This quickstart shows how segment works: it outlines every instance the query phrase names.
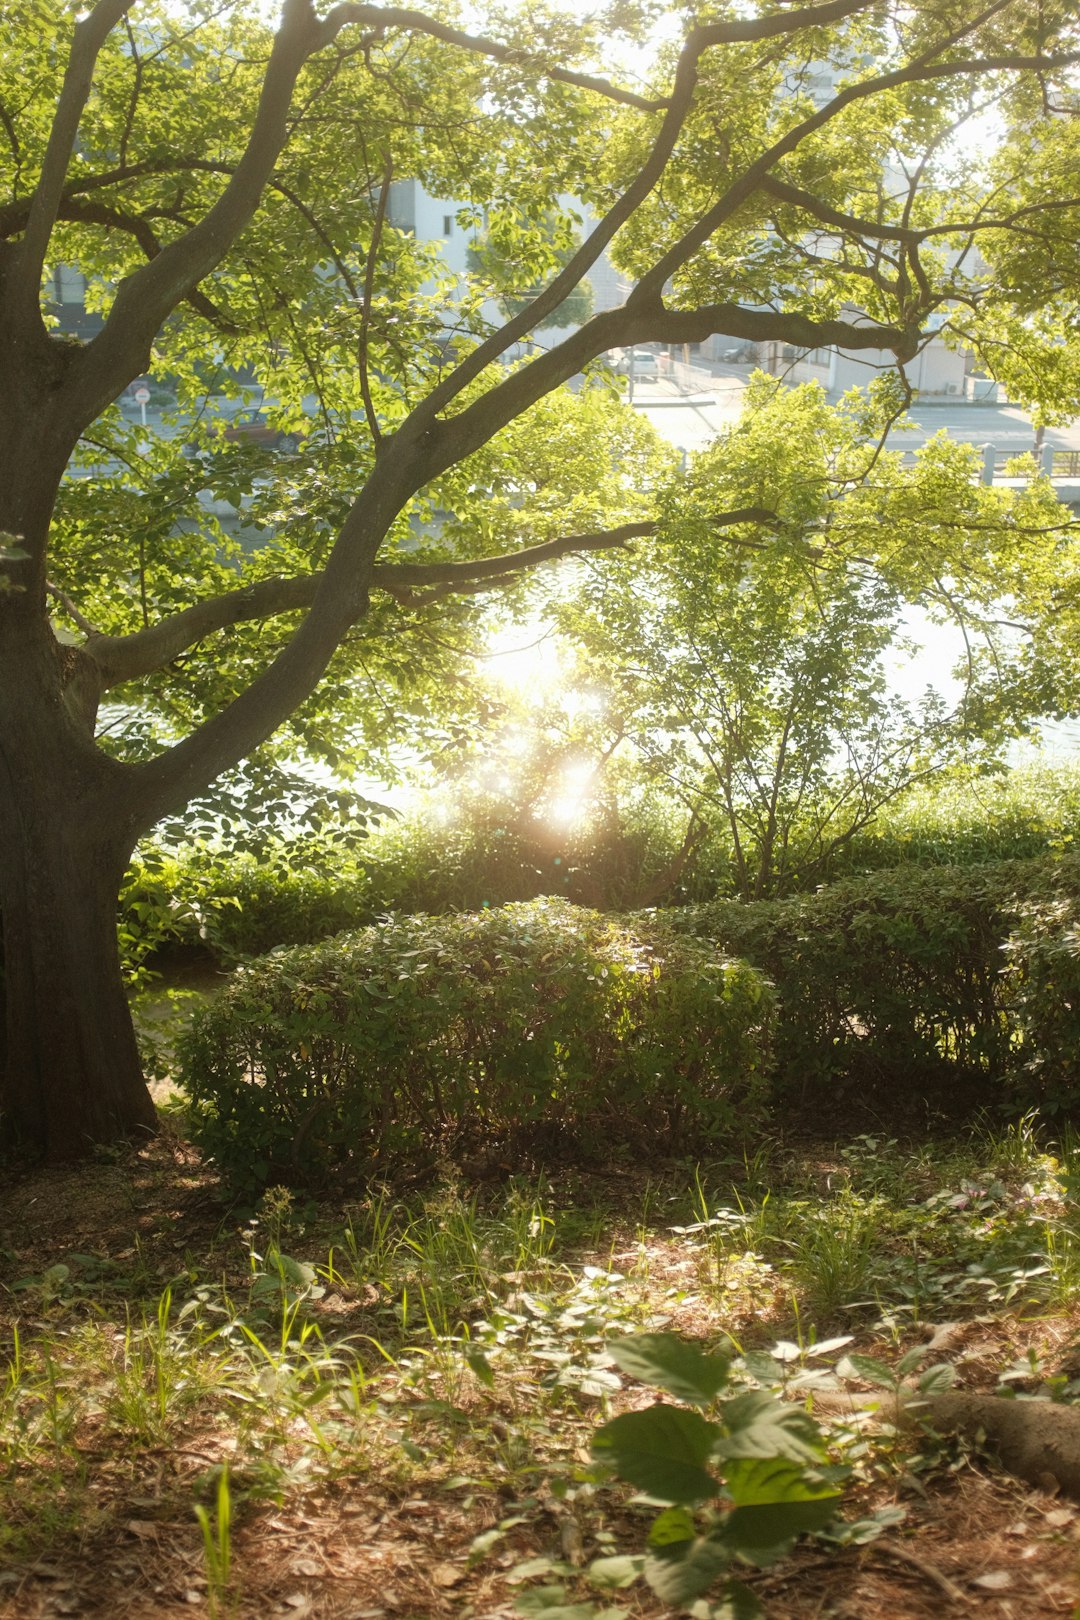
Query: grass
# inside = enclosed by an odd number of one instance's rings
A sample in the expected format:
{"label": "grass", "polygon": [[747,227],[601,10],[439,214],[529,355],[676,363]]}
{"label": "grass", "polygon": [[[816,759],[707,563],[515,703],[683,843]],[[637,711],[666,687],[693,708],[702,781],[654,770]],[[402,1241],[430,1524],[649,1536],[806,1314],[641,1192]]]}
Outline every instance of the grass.
{"label": "grass", "polygon": [[[196,1602],[213,1615],[270,1613],[269,1603],[316,1590],[318,1558],[285,1576],[266,1550],[281,1512],[292,1522],[361,1500],[367,1550],[386,1542],[367,1509],[422,1503],[442,1529],[411,1576],[426,1620],[470,1592],[509,1605],[535,1582],[508,1572],[546,1558],[560,1580],[578,1581],[576,1559],[542,1550],[569,1514],[593,1552],[623,1548],[639,1518],[590,1461],[589,1437],[603,1416],[635,1396],[607,1353],[610,1338],[641,1328],[673,1327],[735,1354],[735,1376],[748,1387],[833,1380],[841,1351],[896,1361],[932,1323],[977,1316],[1001,1353],[987,1375],[1022,1385],[1025,1363],[1062,1399],[1079,1388],[1053,1361],[1080,1294],[1080,1141],[1069,1135],[1054,1148],[1032,1120],[1003,1131],[983,1125],[966,1141],[910,1145],[866,1136],[824,1147],[765,1146],[751,1161],[665,1168],[662,1175],[561,1176],[471,1189],[453,1180],[407,1196],[378,1188],[344,1208],[304,1203],[276,1188],[240,1221],[213,1202],[214,1184],[179,1145],[99,1169],[110,1194],[84,1216],[99,1240],[77,1249],[72,1217],[20,1235],[19,1265],[8,1249],[9,1284],[0,1293],[0,1561],[16,1571],[65,1556],[86,1566],[85,1547],[152,1539],[159,1591],[145,1600]],[[835,1440],[871,1504],[888,1505],[911,1462],[895,1440],[839,1428]],[[23,1194],[29,1221],[44,1192],[28,1182],[0,1207],[0,1245],[10,1244]],[[122,1559],[104,1551],[92,1575],[106,1613]],[[366,1578],[371,1611],[408,1614],[408,1597],[388,1611],[374,1565]],[[654,1613],[633,1593],[614,1613]]]}

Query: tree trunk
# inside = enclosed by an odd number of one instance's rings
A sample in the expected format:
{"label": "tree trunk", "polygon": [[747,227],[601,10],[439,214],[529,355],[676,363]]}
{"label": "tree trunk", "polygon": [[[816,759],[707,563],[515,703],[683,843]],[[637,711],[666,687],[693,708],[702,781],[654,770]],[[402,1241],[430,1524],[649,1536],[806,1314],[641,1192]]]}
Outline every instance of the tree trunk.
{"label": "tree trunk", "polygon": [[119,965],[116,920],[117,894],[125,858],[79,826],[66,806],[54,804],[46,817],[36,818],[14,849],[6,839],[0,865],[0,915],[3,925],[5,1060],[0,1087],[0,1142],[53,1160],[84,1158],[92,1144],[155,1131],[155,1113],[144,1080]]}
{"label": "tree trunk", "polygon": [[154,1132],[156,1116],[143,1076],[120,969],[116,927],[118,889],[136,837],[125,809],[124,768],[100,755],[69,713],[63,698],[64,652],[49,633],[26,635],[0,612],[0,920],[3,943],[4,1035],[0,1081],[0,1147],[55,1161],[85,1157],[93,1144]]}

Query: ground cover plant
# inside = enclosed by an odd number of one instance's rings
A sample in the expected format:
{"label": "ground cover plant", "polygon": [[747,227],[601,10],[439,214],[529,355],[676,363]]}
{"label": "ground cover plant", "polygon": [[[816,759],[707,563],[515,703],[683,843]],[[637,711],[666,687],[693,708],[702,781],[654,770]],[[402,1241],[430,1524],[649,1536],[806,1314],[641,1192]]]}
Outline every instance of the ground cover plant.
{"label": "ground cover plant", "polygon": [[[4,1284],[0,1297],[0,1613],[21,1619],[60,1613],[363,1616],[637,1617],[740,1613],[795,1620],[834,1611],[920,1620],[977,1606],[991,1617],[1069,1615],[1075,1600],[1077,1509],[1059,1496],[1012,1481],[974,1443],[878,1424],[866,1412],[832,1409],[839,1390],[881,1394],[907,1379],[1069,1403],[1076,1399],[1080,1233],[1074,1200],[1080,1152],[1071,1133],[1052,1141],[1033,1121],[915,1144],[866,1135],[829,1143],[764,1140],[740,1158],[574,1171],[467,1182],[459,1170],[414,1190],[378,1188],[323,1204],[272,1188],[248,1211],[220,1202],[220,1188],[180,1136],[102,1160],[79,1181],[59,1170],[13,1176],[0,1194]],[[645,1485],[674,1504],[662,1515],[639,1499],[642,1446],[626,1447],[627,1423],[647,1420],[659,1382],[665,1420],[737,1437],[739,1416],[786,1413],[787,1441],[814,1478],[793,1493],[804,1516],[731,1544],[710,1563],[707,1544],[733,1510],[730,1497],[697,1507],[680,1486]],[[674,1589],[674,1550],[692,1529],[693,1561],[706,1595]],[[711,1465],[736,1480],[737,1444]]]}

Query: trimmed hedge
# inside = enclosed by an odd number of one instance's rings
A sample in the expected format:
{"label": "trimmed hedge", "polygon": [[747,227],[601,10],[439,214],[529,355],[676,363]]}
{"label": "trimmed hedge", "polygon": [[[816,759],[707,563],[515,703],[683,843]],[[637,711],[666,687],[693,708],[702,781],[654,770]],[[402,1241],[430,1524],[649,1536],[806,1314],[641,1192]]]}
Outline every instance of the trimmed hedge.
{"label": "trimmed hedge", "polygon": [[1055,894],[1034,897],[1022,907],[1006,947],[1006,969],[1010,1002],[1020,1037],[1024,1099],[1048,1114],[1075,1113],[1080,1105],[1080,868],[1074,860],[1062,864],[1069,882],[1060,884]]}
{"label": "trimmed hedge", "polygon": [[270,1179],[316,1180],[340,1164],[369,1173],[403,1160],[484,1140],[529,1145],[555,1137],[582,1146],[650,1143],[676,1147],[743,1133],[757,1116],[768,1070],[774,997],[762,974],[695,939],[678,935],[660,918],[612,919],[556,899],[543,899],[460,916],[398,918],[313,946],[279,951],[240,968],[232,984],[198,1015],[182,1047],[180,1077],[193,1102],[197,1138],[233,1181],[255,1185]]}
{"label": "trimmed hedge", "polygon": [[755,964],[775,983],[779,1003],[773,1102],[815,1109],[858,1100],[894,1117],[914,1104],[956,1114],[976,1103],[1072,1105],[1080,1099],[1080,859],[1064,857],[966,867],[903,868],[837,883],[813,894],[776,902],[716,902],[669,913],[669,925]]}

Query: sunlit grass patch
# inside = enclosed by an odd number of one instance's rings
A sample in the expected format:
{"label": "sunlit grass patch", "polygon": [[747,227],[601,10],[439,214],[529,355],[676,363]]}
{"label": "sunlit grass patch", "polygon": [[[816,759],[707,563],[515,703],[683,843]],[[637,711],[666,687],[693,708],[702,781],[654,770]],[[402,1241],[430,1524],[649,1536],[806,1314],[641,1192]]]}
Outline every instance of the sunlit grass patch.
{"label": "sunlit grass patch", "polygon": [[[540,1556],[556,1489],[572,1502],[594,1552],[616,1551],[632,1520],[597,1472],[588,1444],[598,1424],[636,1400],[609,1347],[634,1332],[674,1329],[733,1359],[737,1381],[807,1398],[849,1352],[895,1368],[943,1321],[978,1317],[980,1375],[1071,1400],[1076,1392],[1056,1353],[1080,1286],[1074,1138],[1051,1145],[1034,1120],[1018,1133],[987,1132],[938,1145],[864,1136],[837,1144],[771,1144],[767,1154],[587,1178],[576,1171],[471,1187],[452,1174],[430,1190],[377,1188],[336,1209],[273,1188],[251,1214],[196,1229],[163,1222],[146,1206],[144,1238],[70,1250],[55,1240],[0,1298],[0,1551],[7,1562],[29,1561],[90,1535],[123,1539],[125,1524],[151,1524],[221,1607],[243,1614],[255,1532],[266,1515],[353,1493],[460,1506],[472,1537],[499,1532],[472,1568],[498,1571],[498,1558]],[[830,1426],[831,1443],[877,1501],[910,1466],[913,1442],[852,1420]],[[228,1568],[220,1560],[219,1491],[228,1470]],[[941,1454],[924,1445],[919,1466],[933,1471]]]}

